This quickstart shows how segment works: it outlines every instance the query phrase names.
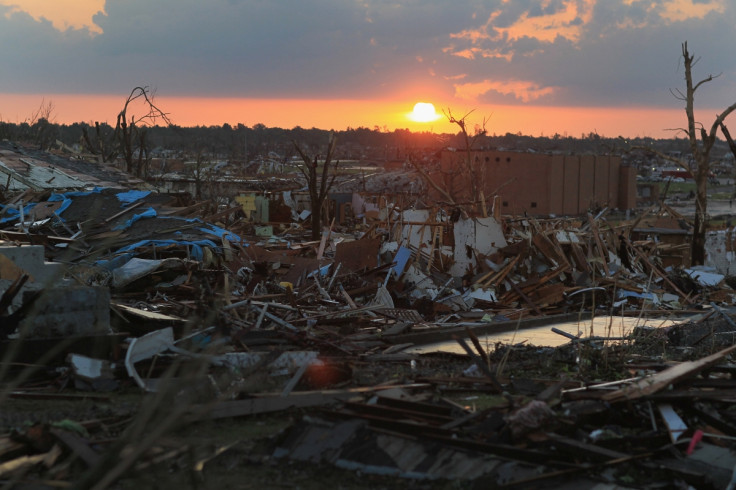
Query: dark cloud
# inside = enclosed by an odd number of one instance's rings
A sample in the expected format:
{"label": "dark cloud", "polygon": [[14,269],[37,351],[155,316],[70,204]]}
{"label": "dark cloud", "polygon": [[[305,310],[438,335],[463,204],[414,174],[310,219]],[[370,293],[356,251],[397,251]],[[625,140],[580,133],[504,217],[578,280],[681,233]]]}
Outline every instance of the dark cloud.
{"label": "dark cloud", "polygon": [[[451,95],[460,75],[464,84],[505,83],[534,87],[542,95],[531,102],[552,105],[674,105],[667,89],[681,85],[680,42],[687,40],[692,51],[701,57],[696,74],[723,74],[702,90],[704,103],[717,106],[730,103],[736,91],[736,61],[731,53],[735,39],[736,5],[731,0],[722,0],[723,11],[713,11],[701,19],[673,20],[663,16],[664,6],[672,0],[622,1],[553,0],[542,4],[536,0],[448,2],[444,0],[281,0],[107,0],[104,13],[93,17],[103,33],[93,36],[85,29],[58,31],[47,21],[36,21],[22,12],[6,16],[8,10],[0,6],[0,42],[3,47],[0,83],[4,92],[65,93],[126,93],[135,85],[156,86],[160,94],[258,97],[367,98],[393,95],[409,84],[443,86]],[[480,98],[495,103],[520,102],[513,93],[491,89]],[[513,29],[521,23],[537,25],[538,31],[526,33]],[[699,9],[707,9],[715,0],[694,0]],[[575,15],[563,16],[572,3],[578,7]]]}
{"label": "dark cloud", "polygon": [[[736,78],[734,58],[728,54],[736,37],[730,26],[736,22],[736,5],[723,1],[724,12],[713,11],[701,19],[695,18],[682,21],[674,21],[663,16],[663,0],[655,10],[650,2],[634,2],[630,5],[613,1],[598,1],[592,11],[586,13],[580,0],[578,16],[549,24],[577,28],[578,32],[561,30],[561,35],[552,40],[527,36],[512,38],[505,32],[525,18],[518,10],[527,6],[519,4],[495,17],[489,26],[484,26],[488,19],[478,19],[467,29],[476,29],[480,32],[505,34],[478,39],[467,39],[457,42],[454,53],[470,48],[506,56],[486,59],[461,60],[462,69],[468,74],[463,83],[486,80],[515,82],[522,80],[535,83],[539,87],[557,87],[555,91],[532,101],[536,104],[598,106],[621,105],[636,105],[675,106],[679,103],[670,94],[668,88],[682,85],[680,45],[688,39],[690,48],[702,57],[695,75],[723,72],[721,79],[702,89],[700,102],[717,107],[732,102]],[[512,95],[491,91],[482,99],[486,102],[508,103]],[[544,14],[534,17],[541,27],[535,34],[540,34],[546,26],[541,20],[549,13],[549,5]],[[724,33],[724,36],[712,36],[713,32]]]}

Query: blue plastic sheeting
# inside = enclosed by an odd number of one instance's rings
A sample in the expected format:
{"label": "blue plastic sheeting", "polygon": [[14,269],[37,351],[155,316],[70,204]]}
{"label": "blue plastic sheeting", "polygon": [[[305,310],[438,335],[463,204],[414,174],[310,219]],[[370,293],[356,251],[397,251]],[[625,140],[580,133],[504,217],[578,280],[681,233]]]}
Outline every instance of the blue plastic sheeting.
{"label": "blue plastic sheeting", "polygon": [[55,202],[62,201],[61,207],[54,212],[62,221],[66,221],[59,215],[72,204],[72,197],[84,196],[89,195],[95,193],[100,193],[102,189],[100,188],[95,188],[91,191],[82,191],[63,193],[64,194],[53,193],[48,199],[49,202]]}
{"label": "blue plastic sheeting", "polygon": [[312,277],[318,274],[323,277],[326,276],[329,271],[330,267],[331,269],[332,264],[328,264],[324,266],[323,266],[316,270],[310,273],[307,277]]}
{"label": "blue plastic sheeting", "polygon": [[[62,201],[62,205],[54,212],[58,216],[71,205],[72,201],[71,197],[88,195],[94,193],[102,192],[100,188],[96,188],[92,191],[82,191],[63,193],[65,194],[54,193],[48,198],[48,202],[57,202]],[[18,210],[13,209],[0,205],[0,210],[2,210],[3,217],[0,221],[1,224],[18,220],[20,215]],[[33,208],[38,203],[30,203],[24,206],[24,216],[28,215]]]}
{"label": "blue plastic sheeting", "polygon": [[114,254],[123,254],[110,260],[99,260],[96,264],[106,268],[112,270],[123,265],[133,258],[135,249],[150,245],[162,247],[173,245],[182,245],[190,247],[190,255],[193,259],[201,261],[204,257],[202,247],[209,247],[219,251],[218,246],[210,240],[189,241],[179,240],[143,240],[119,249]]}
{"label": "blue plastic sheeting", "polygon": [[225,238],[232,242],[242,242],[239,236],[229,231],[212,224],[207,223],[205,227],[199,228],[199,230],[208,233],[213,234],[221,238]]}
{"label": "blue plastic sheeting", "polygon": [[216,236],[222,239],[223,237],[232,242],[241,242],[241,238],[237,235],[229,231],[212,224],[203,222],[197,218],[164,217],[160,217],[157,219],[166,219],[182,221],[190,223],[201,223],[204,225],[198,228],[199,230]]}
{"label": "blue plastic sheeting", "polygon": [[[20,214],[19,210],[6,206],[0,205],[0,211],[3,216],[1,220],[0,218],[0,223],[5,223],[14,221],[20,219]],[[35,207],[37,203],[31,203],[23,206],[24,217],[28,216],[31,210]]]}
{"label": "blue plastic sheeting", "polygon": [[196,260],[202,260],[204,256],[202,248],[204,246],[219,250],[219,246],[210,240],[187,241],[179,240],[144,240],[139,242],[129,245],[118,250],[117,252],[133,251],[137,248],[149,245],[158,246],[180,245],[191,246],[190,255]]}
{"label": "blue plastic sheeting", "polygon": [[124,207],[145,197],[149,195],[152,191],[145,191],[131,190],[129,191],[123,192],[116,194],[117,199],[121,202],[123,207]]}
{"label": "blue plastic sheeting", "polygon": [[153,218],[157,216],[157,213],[155,209],[150,206],[147,210],[142,213],[136,214],[131,218],[124,223],[117,226],[112,229],[117,230],[124,230],[130,227],[134,223],[139,220],[145,218]]}
{"label": "blue plastic sheeting", "polygon": [[410,258],[412,253],[410,249],[402,246],[400,246],[396,253],[394,260],[395,264],[391,269],[395,274],[397,278],[401,276],[407,263]]}
{"label": "blue plastic sheeting", "polygon": [[133,258],[136,256],[133,252],[127,252],[127,253],[115,256],[111,259],[107,260],[98,260],[95,265],[102,267],[110,271],[114,271],[113,270],[123,266]]}

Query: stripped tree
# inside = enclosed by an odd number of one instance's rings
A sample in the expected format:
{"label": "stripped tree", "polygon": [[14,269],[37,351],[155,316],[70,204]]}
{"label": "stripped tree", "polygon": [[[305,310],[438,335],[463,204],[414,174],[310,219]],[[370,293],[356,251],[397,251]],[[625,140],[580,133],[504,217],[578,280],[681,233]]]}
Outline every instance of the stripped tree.
{"label": "stripped tree", "polygon": [[707,192],[708,176],[710,172],[710,153],[716,140],[717,132],[727,116],[736,109],[736,103],[732,104],[716,117],[710,128],[706,130],[702,123],[696,122],[694,112],[694,96],[697,89],[705,83],[712,81],[715,77],[710,75],[696,83],[693,82],[692,73],[692,67],[698,61],[689,53],[686,41],[682,46],[682,53],[685,70],[686,92],[676,91],[675,96],[685,102],[688,127],[681,130],[686,133],[693,159],[689,162],[689,171],[694,175],[696,184],[696,203],[691,261],[694,264],[703,264],[705,260],[705,238],[707,215]]}
{"label": "stripped tree", "polygon": [[711,75],[697,82],[693,82],[692,68],[698,61],[688,50],[687,41],[681,45],[684,66],[686,87],[684,92],[678,88],[670,91],[679,100],[684,101],[687,120],[687,127],[677,129],[686,135],[692,159],[684,161],[649,148],[637,148],[656,154],[665,160],[676,163],[687,168],[693,176],[696,183],[694,228],[691,251],[691,264],[696,265],[702,265],[705,260],[705,240],[707,221],[707,193],[708,177],[710,173],[710,153],[715,143],[719,128],[723,128],[724,121],[736,108],[735,102],[718,115],[708,129],[700,122],[696,121],[694,111],[694,99],[696,91],[704,84],[711,81],[719,75]]}
{"label": "stripped tree", "polygon": [[[113,133],[109,138],[105,138],[101,126],[97,121],[95,125],[95,139],[91,138],[86,128],[83,129],[83,140],[90,151],[95,154],[99,155],[102,161],[111,161],[120,156],[125,160],[125,170],[139,177],[143,174],[147,164],[150,160],[149,150],[147,142],[147,126],[155,124],[160,120],[168,125],[172,124],[167,113],[163,112],[154,102],[155,93],[146,86],[138,86],[131,91],[116,119],[116,125]],[[143,115],[137,116],[128,114],[132,104],[137,101],[143,102]]]}
{"label": "stripped tree", "polygon": [[477,157],[473,159],[473,148],[477,140],[481,137],[487,134],[486,126],[488,119],[484,118],[480,127],[476,126],[475,134],[471,137],[468,131],[466,119],[473,112],[471,111],[458,119],[454,116],[449,108],[446,113],[444,110],[443,113],[450,123],[455,124],[460,128],[464,144],[463,155],[463,165],[465,169],[465,175],[470,184],[471,196],[471,201],[478,209],[482,216],[486,216],[485,189],[486,166],[484,162],[480,162]]}
{"label": "stripped tree", "polygon": [[320,173],[319,164],[320,160],[317,155],[310,157],[299,145],[296,141],[293,141],[295,148],[303,162],[298,167],[306,179],[310,199],[311,209],[311,233],[313,241],[319,239],[321,234],[324,203],[337,175],[337,169],[339,161],[332,162],[337,142],[335,134],[331,133],[329,138],[327,151],[322,168]]}
{"label": "stripped tree", "polygon": [[[172,125],[167,115],[152,102],[155,94],[147,87],[134,87],[129,95],[122,109],[117,116],[115,136],[126,165],[126,171],[140,177],[144,169],[144,164],[150,160],[147,142],[147,131],[146,126],[156,124],[159,119],[163,121],[168,125]],[[137,100],[141,100],[144,104],[144,112],[143,116],[128,115],[129,105]]]}
{"label": "stripped tree", "polygon": [[[458,126],[461,130],[460,135],[463,141],[464,147],[462,153],[462,168],[460,172],[453,171],[450,175],[450,181],[446,178],[441,181],[435,180],[412,154],[407,161],[418,171],[428,185],[437,191],[446,201],[450,205],[454,207],[462,216],[467,217],[468,213],[464,207],[468,199],[464,199],[466,189],[470,188],[469,203],[471,207],[476,207],[482,216],[487,216],[484,191],[486,180],[486,167],[484,163],[473,157],[473,149],[478,139],[487,134],[486,126],[488,119],[484,118],[481,126],[476,125],[474,133],[471,137],[467,127],[467,118],[473,111],[469,112],[460,118],[456,118],[450,109],[442,112],[449,122]],[[455,179],[460,176],[460,189],[457,188]]]}

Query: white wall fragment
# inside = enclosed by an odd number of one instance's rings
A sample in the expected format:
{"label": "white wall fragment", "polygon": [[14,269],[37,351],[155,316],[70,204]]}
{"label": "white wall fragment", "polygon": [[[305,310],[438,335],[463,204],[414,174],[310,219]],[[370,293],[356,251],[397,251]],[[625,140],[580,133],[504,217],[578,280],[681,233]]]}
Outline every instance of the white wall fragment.
{"label": "white wall fragment", "polygon": [[714,268],[716,272],[727,276],[736,274],[736,264],[734,264],[734,259],[733,240],[736,238],[733,227],[732,229],[712,231],[706,234],[705,251],[705,265]]}
{"label": "white wall fragment", "polygon": [[463,276],[467,271],[469,267],[476,267],[475,253],[468,254],[468,247],[483,255],[488,255],[507,245],[501,226],[493,217],[484,217],[486,218],[461,219],[454,224],[454,234],[455,246],[453,258],[454,262],[450,270],[450,274],[455,277]]}
{"label": "white wall fragment", "polygon": [[691,278],[697,281],[700,285],[713,287],[717,286],[725,279],[725,275],[714,272],[716,268],[708,267],[694,267],[689,269],[685,269],[684,272],[688,274]]}

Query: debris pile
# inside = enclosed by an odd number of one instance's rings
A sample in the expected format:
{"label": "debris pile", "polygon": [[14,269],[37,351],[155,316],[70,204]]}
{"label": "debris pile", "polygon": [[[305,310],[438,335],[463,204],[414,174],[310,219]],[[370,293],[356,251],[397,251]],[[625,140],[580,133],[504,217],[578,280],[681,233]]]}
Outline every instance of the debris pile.
{"label": "debris pile", "polygon": [[[678,246],[645,234],[644,221],[610,221],[606,211],[583,218],[469,216],[461,209],[399,207],[390,197],[369,202],[356,192],[354,216],[325,227],[319,240],[311,240],[303,209],[292,206],[283,222],[253,222],[254,202],[247,196],[229,203],[196,203],[185,195],[105,187],[81,191],[27,190],[4,202],[0,216],[0,345],[3,353],[0,422],[0,478],[4,481],[110,482],[157,467],[185,469],[202,477],[234,458],[243,466],[293,460],[419,480],[466,480],[501,486],[541,486],[573,481],[633,487],[688,484],[701,488],[724,488],[732,480],[734,431],[732,346],[736,327],[728,311],[735,295],[724,276],[710,269],[666,264]],[[666,328],[638,328],[619,337],[584,337],[560,331],[570,342],[556,349],[523,345],[483,345],[480,335],[611,315],[645,317],[695,315],[686,323]],[[231,437],[205,455],[202,448],[167,440],[166,434],[209,420],[242,420],[312,408],[261,453],[245,453]],[[418,354],[408,348],[440,341],[458,342],[463,354]],[[35,417],[22,404],[50,399],[55,405],[49,417]],[[119,402],[116,397],[133,393],[135,402]]]}

